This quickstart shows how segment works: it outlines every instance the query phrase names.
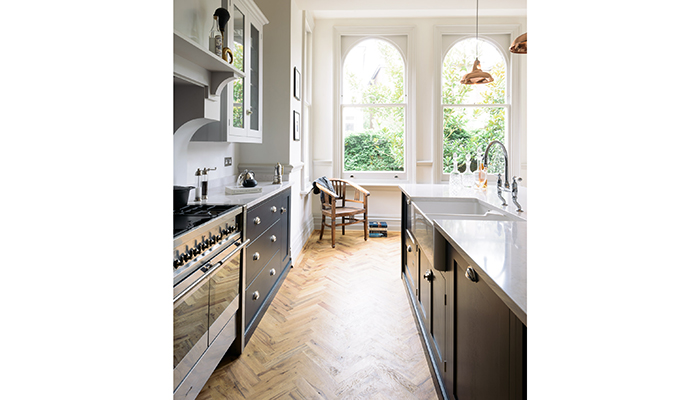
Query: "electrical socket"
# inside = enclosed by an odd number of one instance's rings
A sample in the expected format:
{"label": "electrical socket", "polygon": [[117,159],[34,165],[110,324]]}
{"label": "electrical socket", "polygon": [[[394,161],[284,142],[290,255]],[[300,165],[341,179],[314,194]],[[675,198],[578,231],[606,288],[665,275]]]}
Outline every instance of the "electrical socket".
{"label": "electrical socket", "polygon": [[224,162],[224,166],[231,166],[232,164],[232,157],[225,157]]}

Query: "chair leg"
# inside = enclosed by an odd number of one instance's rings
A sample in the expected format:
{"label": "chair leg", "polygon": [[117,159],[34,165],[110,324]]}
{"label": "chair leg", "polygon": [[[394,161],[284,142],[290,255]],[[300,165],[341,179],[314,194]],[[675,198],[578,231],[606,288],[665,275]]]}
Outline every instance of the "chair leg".
{"label": "chair leg", "polygon": [[326,216],[324,215],[322,215],[322,219],[320,235],[319,240],[322,240],[324,231],[325,224],[325,220]]}
{"label": "chair leg", "polygon": [[366,213],[364,216],[365,217],[364,222],[364,240],[367,241],[368,237],[368,217]]}
{"label": "chair leg", "polygon": [[342,226],[342,234],[345,235],[345,225],[344,225],[346,222],[346,217],[343,217],[342,220],[343,225]]}
{"label": "chair leg", "polygon": [[332,243],[332,247],[335,248],[335,237],[336,225],[335,218],[331,218],[331,229]]}

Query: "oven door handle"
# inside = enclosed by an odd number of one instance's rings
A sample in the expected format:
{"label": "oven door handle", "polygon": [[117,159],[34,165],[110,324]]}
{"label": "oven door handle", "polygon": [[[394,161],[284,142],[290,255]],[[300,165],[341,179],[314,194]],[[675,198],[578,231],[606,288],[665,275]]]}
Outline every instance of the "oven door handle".
{"label": "oven door handle", "polygon": [[226,261],[236,254],[241,250],[245,248],[250,241],[250,239],[248,239],[241,244],[213,266],[207,263],[199,269],[205,273],[186,289],[175,297],[173,300],[174,305],[176,303],[199,285],[203,281],[208,278],[211,274],[215,273]]}

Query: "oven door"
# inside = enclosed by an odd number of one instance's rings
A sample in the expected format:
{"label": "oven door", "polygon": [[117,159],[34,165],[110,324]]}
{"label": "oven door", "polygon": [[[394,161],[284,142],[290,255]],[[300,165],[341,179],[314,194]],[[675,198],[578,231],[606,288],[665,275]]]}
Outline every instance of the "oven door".
{"label": "oven door", "polygon": [[174,372],[174,389],[176,388],[199,359],[205,352],[208,345],[208,338],[209,280],[204,267],[197,271],[195,281],[185,288],[181,288],[178,296],[174,298],[173,329],[174,336],[173,340]]}
{"label": "oven door", "polygon": [[239,308],[239,300],[242,258],[249,240],[240,244],[231,239],[225,248],[174,288],[174,371],[173,382],[175,390],[215,339],[226,324]]}
{"label": "oven door", "polygon": [[245,242],[235,247],[231,246],[226,250],[213,257],[209,263],[215,271],[210,277],[209,298],[209,343],[210,345],[239,308],[240,304],[239,295],[241,291],[241,270],[242,262],[245,256],[245,249],[250,240],[246,240]]}

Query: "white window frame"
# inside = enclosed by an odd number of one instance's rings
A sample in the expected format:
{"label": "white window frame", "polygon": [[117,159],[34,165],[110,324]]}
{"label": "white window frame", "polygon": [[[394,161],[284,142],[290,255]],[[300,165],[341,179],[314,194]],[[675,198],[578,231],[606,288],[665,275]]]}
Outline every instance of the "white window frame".
{"label": "white window frame", "polygon": [[301,132],[301,144],[302,150],[301,154],[302,168],[302,191],[307,192],[311,190],[313,173],[312,168],[310,143],[311,139],[312,126],[311,125],[313,109],[312,104],[312,87],[313,65],[313,40],[314,20],[307,11],[303,11],[303,23],[304,27],[302,45],[302,70],[303,74],[302,81],[302,106],[301,117],[302,121]]}
{"label": "white window frame", "polygon": [[[520,109],[524,106],[520,104],[520,59],[521,55],[515,55],[495,41],[489,38],[488,35],[510,35],[510,43],[520,34],[520,25],[509,25],[479,25],[479,39],[486,41],[495,46],[503,54],[506,64],[507,82],[505,95],[506,101],[501,105],[487,105],[471,104],[457,106],[466,108],[487,107],[502,107],[506,109],[505,143],[508,153],[508,162],[511,176],[520,175],[520,133],[522,129],[520,118]],[[434,180],[438,183],[449,181],[449,173],[443,173],[443,110],[446,105],[442,103],[442,68],[444,58],[456,43],[464,39],[475,37],[476,25],[454,26],[436,26],[434,35],[435,65],[434,96],[435,100],[435,121]],[[444,46],[444,36],[454,36],[453,40]],[[493,180],[496,176],[489,174],[488,179]]]}
{"label": "white window frame", "polygon": [[[334,176],[360,183],[383,183],[394,184],[407,183],[415,181],[416,150],[415,145],[416,138],[415,133],[416,118],[415,106],[416,102],[415,95],[416,82],[415,63],[415,26],[398,26],[394,27],[378,26],[373,27],[357,26],[335,26],[334,31],[334,83],[333,150],[333,170]],[[383,172],[365,171],[350,173],[343,173],[343,157],[344,151],[342,111],[343,105],[341,100],[343,76],[342,74],[344,61],[347,54],[354,46],[350,46],[343,54],[341,44],[342,37],[356,37],[356,43],[372,38],[384,40],[394,45],[403,58],[405,65],[405,80],[404,89],[405,103],[404,160],[405,166],[403,171],[389,171]],[[406,46],[405,50],[395,41],[396,37],[406,37]]]}

